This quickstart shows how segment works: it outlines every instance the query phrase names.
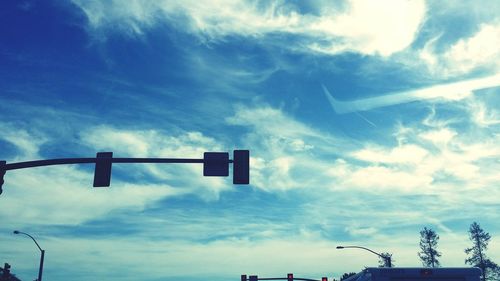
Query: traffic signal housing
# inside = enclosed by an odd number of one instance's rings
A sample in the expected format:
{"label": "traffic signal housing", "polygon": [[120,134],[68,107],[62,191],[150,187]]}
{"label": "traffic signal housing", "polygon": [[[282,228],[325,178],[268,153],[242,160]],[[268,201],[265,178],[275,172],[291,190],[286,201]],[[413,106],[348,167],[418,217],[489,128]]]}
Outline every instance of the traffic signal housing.
{"label": "traffic signal housing", "polygon": [[233,184],[249,184],[249,150],[235,150],[233,153]]}
{"label": "traffic signal housing", "polygon": [[110,187],[111,176],[112,160],[113,152],[99,152],[96,156],[96,160],[94,178],[93,187]]}

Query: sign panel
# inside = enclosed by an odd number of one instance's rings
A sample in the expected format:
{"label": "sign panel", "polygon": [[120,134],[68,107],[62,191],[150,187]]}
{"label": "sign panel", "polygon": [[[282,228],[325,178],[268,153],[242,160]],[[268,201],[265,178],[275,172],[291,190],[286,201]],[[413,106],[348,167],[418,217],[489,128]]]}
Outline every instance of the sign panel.
{"label": "sign panel", "polygon": [[222,176],[227,177],[229,174],[229,153],[225,152],[204,152],[204,163],[203,176]]}

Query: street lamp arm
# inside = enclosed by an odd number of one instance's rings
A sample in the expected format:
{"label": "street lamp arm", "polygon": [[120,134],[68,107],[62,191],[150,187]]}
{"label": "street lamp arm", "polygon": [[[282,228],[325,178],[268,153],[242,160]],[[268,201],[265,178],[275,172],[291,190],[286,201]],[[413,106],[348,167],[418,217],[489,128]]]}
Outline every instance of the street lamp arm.
{"label": "street lamp arm", "polygon": [[15,233],[13,234],[23,234],[31,238],[39,249],[41,251],[43,251],[35,239],[29,234],[24,232],[18,231],[17,230],[13,232]]}
{"label": "street lamp arm", "polygon": [[374,254],[384,259],[385,259],[387,258],[382,255],[370,249],[364,247],[358,246],[342,246],[342,248],[358,248],[366,250],[373,253]]}

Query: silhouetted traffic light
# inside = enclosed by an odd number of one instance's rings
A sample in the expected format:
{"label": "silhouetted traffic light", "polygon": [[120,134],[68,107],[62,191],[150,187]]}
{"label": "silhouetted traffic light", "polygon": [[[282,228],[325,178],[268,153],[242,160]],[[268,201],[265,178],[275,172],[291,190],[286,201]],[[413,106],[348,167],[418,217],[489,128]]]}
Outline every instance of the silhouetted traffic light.
{"label": "silhouetted traffic light", "polygon": [[241,281],[247,281],[247,275],[241,275]]}
{"label": "silhouetted traffic light", "polygon": [[250,275],[249,277],[249,281],[258,281],[258,276],[256,275]]}
{"label": "silhouetted traffic light", "polygon": [[229,164],[233,162],[233,184],[249,184],[249,150],[235,150],[233,160],[229,160],[229,153],[225,152],[205,152],[203,159],[160,158],[113,158],[113,152],[98,152],[95,158],[71,158],[49,159],[12,163],[7,164],[6,161],[0,161],[0,195],[2,192],[2,186],[4,182],[4,176],[7,170],[21,169],[52,165],[71,164],[80,164],[95,163],[94,180],[93,187],[109,187],[111,180],[111,171],[113,163],[197,163],[204,164],[203,175],[208,176],[227,177],[229,174]]}
{"label": "silhouetted traffic light", "polygon": [[233,184],[249,184],[249,150],[234,150],[233,155]]}
{"label": "silhouetted traffic light", "polygon": [[111,152],[98,152],[96,158],[94,180],[93,187],[109,187],[111,178],[112,159],[113,153]]}
{"label": "silhouetted traffic light", "polygon": [[322,281],[328,281],[328,278],[326,277],[322,277]]}
{"label": "silhouetted traffic light", "polygon": [[293,278],[293,273],[288,273],[287,276],[287,281],[293,281],[294,277]]}

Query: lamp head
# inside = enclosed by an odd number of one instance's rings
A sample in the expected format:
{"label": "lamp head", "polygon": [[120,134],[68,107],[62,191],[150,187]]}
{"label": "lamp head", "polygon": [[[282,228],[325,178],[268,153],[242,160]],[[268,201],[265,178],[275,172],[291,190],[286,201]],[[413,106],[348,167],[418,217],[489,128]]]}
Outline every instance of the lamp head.
{"label": "lamp head", "polygon": [[17,230],[14,230],[13,232],[14,234],[18,234],[21,233]]}
{"label": "lamp head", "polygon": [[337,246],[336,249],[344,249],[344,247],[342,246]]}

